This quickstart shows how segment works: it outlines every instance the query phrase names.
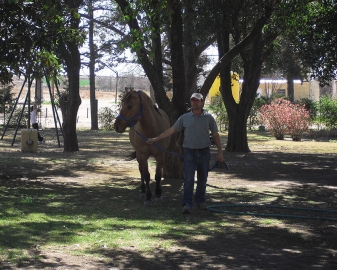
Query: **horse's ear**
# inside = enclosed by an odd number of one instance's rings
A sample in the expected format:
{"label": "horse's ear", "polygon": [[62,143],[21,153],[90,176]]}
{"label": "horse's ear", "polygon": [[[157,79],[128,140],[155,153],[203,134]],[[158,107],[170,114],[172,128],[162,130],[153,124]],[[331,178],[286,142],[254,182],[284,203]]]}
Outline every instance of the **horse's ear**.
{"label": "horse's ear", "polygon": [[133,87],[127,88],[129,87],[125,87],[125,92],[127,93],[131,93],[131,94],[135,92],[136,92]]}

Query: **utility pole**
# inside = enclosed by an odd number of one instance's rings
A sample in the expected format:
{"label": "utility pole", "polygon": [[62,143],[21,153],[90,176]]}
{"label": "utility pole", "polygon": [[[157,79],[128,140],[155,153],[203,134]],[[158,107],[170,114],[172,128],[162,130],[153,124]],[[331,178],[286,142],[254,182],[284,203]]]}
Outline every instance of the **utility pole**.
{"label": "utility pole", "polygon": [[118,89],[118,84],[119,78],[118,71],[112,70],[115,74],[116,76],[115,91],[115,103],[117,103]]}

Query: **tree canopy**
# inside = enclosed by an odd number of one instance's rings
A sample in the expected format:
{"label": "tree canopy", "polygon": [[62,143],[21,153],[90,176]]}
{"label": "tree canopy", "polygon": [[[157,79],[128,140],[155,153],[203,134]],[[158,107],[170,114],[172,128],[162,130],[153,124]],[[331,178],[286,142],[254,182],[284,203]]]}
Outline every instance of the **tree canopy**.
{"label": "tree canopy", "polygon": [[305,64],[312,69],[312,74],[319,79],[321,85],[328,84],[333,78],[337,79],[337,33],[336,29],[337,13],[337,1],[333,0],[323,0],[321,1],[310,1],[302,8],[302,16],[293,17],[288,21],[289,25],[289,38],[293,41],[299,55]]}
{"label": "tree canopy", "polygon": [[43,6],[41,1],[30,2],[24,1],[0,1],[0,11],[1,15],[0,19],[1,27],[1,35],[0,48],[2,52],[0,56],[0,70],[1,74],[0,79],[1,83],[7,83],[11,81],[13,74],[18,75],[35,72],[37,68],[32,68],[35,63],[34,58],[38,58],[38,52],[45,49],[51,50],[52,42],[48,37],[50,33],[47,26],[48,22],[43,19],[43,16],[49,12],[48,8]]}
{"label": "tree canopy", "polygon": [[2,0],[0,3],[1,19],[0,17],[1,29],[1,39],[0,47],[2,51],[0,58],[0,81],[3,83],[9,83],[14,75],[23,75],[31,79],[36,78],[40,78],[45,75],[49,78],[55,75],[54,68],[60,64],[62,65],[68,76],[69,90],[69,100],[67,113],[63,118],[64,147],[66,151],[74,151],[78,150],[78,145],[76,133],[76,117],[78,108],[80,103],[79,90],[79,71],[81,66],[79,50],[78,48],[83,41],[84,37],[79,28],[80,17],[77,11],[82,4],[82,0],[46,1],[40,0],[28,2],[23,0],[18,0],[6,1]]}
{"label": "tree canopy", "polygon": [[[109,51],[130,48],[136,56],[153,88],[157,104],[168,113],[172,124],[186,109],[186,105],[192,92],[199,91],[206,96],[216,76],[221,75],[221,92],[229,117],[229,136],[226,151],[249,152],[246,130],[247,118],[255,97],[261,73],[277,47],[290,54],[289,68],[294,58],[299,59],[299,67],[308,66],[324,82],[336,75],[336,33],[334,25],[336,18],[336,1],[329,0],[317,1],[302,0],[298,1],[268,0],[251,1],[243,0],[211,0],[189,1],[165,0],[117,0],[113,1],[95,1],[94,7],[102,11],[101,19],[93,19],[101,27],[96,29],[102,39],[100,48]],[[69,79],[69,113],[65,117],[65,149],[69,151],[78,151],[76,135],[76,113],[80,103],[79,92],[80,47],[84,37],[80,22],[79,10],[83,0],[44,1],[40,0],[29,2],[21,0],[5,1],[0,1],[1,23],[1,34],[0,47],[3,53],[0,57],[0,82],[8,82],[13,74],[20,74],[28,70],[35,53],[44,55],[50,53],[56,56],[57,61],[63,65]],[[212,44],[218,44],[219,60],[210,71],[199,90],[197,84],[199,76],[204,73],[203,64],[207,60],[203,52]],[[235,102],[231,93],[230,73],[234,68],[234,62],[242,64],[240,74],[244,81],[239,104]],[[173,169],[180,161],[168,156],[171,171],[180,174],[181,170]],[[173,139],[169,149],[180,152]],[[167,97],[167,91],[171,87],[173,94],[172,100]],[[299,71],[289,69],[293,75]],[[291,51],[286,51],[285,43]],[[280,42],[280,35],[285,42]]]}

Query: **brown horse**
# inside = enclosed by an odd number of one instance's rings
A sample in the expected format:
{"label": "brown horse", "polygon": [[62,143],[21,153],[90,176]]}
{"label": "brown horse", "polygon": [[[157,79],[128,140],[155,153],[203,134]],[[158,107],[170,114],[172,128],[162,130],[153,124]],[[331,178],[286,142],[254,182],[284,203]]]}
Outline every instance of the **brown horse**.
{"label": "brown horse", "polygon": [[148,168],[148,158],[152,155],[156,161],[156,170],[155,177],[156,185],[155,192],[157,201],[163,201],[161,183],[162,172],[165,160],[165,150],[169,144],[170,138],[167,138],[160,141],[155,145],[151,145],[146,142],[147,138],[159,136],[164,131],[170,127],[169,119],[166,113],[162,110],[157,108],[153,103],[149,96],[143,92],[130,90],[123,98],[119,115],[118,115],[114,124],[114,128],[116,132],[123,133],[127,127],[130,127],[129,134],[130,141],[136,152],[136,158],[139,165],[139,169],[141,177],[141,196],[146,198],[144,205],[148,206],[152,205],[150,185],[150,174]]}

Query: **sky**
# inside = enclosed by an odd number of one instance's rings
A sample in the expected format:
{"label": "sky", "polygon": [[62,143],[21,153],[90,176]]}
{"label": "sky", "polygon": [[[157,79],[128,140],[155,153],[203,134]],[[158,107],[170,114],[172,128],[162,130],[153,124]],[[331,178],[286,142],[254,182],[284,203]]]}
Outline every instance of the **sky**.
{"label": "sky", "polygon": [[[123,64],[119,64],[116,68],[109,69],[111,68],[105,68],[97,72],[96,71],[96,76],[107,76],[116,77],[116,72],[118,72],[118,75],[121,76],[132,73],[136,75],[143,76],[144,76],[144,72],[142,67],[140,65],[134,64],[129,64],[131,63],[126,64],[122,63]],[[210,48],[206,50],[206,53],[209,58],[211,58],[211,62],[210,64],[206,66],[206,70],[210,70],[215,64],[218,58],[217,55],[217,48],[215,47],[210,47]],[[81,69],[80,74],[81,75],[85,76],[89,76],[89,69],[85,67]],[[130,51],[126,51],[125,54],[126,55],[128,60],[132,61],[132,54]]]}

